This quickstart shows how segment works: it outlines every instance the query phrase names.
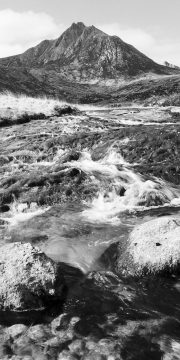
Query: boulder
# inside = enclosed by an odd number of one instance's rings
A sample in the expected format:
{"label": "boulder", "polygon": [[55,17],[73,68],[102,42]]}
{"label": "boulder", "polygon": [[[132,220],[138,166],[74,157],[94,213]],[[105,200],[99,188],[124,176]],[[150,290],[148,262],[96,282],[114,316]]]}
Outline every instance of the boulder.
{"label": "boulder", "polygon": [[59,105],[55,106],[54,110],[54,114],[57,116],[72,115],[76,115],[81,114],[83,113],[76,108],[77,107],[73,107],[69,105],[64,104],[66,105],[57,106]]}
{"label": "boulder", "polygon": [[49,258],[41,251],[37,247],[33,247],[30,243],[23,244],[18,242],[8,244],[1,247],[0,256],[0,309],[5,310],[21,311],[26,310],[39,309],[43,308],[52,301],[61,298],[64,285],[64,278],[57,263],[56,263]]}
{"label": "boulder", "polygon": [[50,337],[51,339],[51,331],[49,326],[44,324],[39,324],[29,327],[28,332],[27,330],[27,335],[32,341],[41,342],[48,340]]}
{"label": "boulder", "polygon": [[28,328],[26,325],[22,324],[15,324],[11,326],[6,329],[6,334],[10,336],[13,339],[20,337],[20,336],[25,334],[27,332]]}
{"label": "boulder", "polygon": [[119,243],[118,250],[118,254],[116,262],[116,270],[121,274],[126,276],[128,275],[132,276],[136,275],[139,276],[147,274],[160,274],[177,273],[180,269],[180,218],[171,216],[166,216],[157,218],[135,227],[133,231],[132,231],[126,244]]}

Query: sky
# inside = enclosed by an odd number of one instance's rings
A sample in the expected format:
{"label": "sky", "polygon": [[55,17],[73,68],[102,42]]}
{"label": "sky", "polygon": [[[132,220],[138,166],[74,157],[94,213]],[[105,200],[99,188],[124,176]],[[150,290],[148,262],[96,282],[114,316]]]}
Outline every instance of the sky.
{"label": "sky", "polygon": [[29,0],[0,0],[0,57],[18,54],[46,39],[55,39],[74,22],[83,21],[87,26],[94,25],[110,35],[117,35],[123,40],[133,45],[148,56],[159,63],[166,61],[176,65],[180,65],[180,0]]}

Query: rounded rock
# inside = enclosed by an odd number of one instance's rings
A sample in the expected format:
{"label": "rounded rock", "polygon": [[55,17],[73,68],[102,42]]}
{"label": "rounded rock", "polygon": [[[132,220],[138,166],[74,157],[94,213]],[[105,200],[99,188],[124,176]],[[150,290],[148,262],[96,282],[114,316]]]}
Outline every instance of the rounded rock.
{"label": "rounded rock", "polygon": [[58,264],[57,264],[36,247],[34,247],[29,243],[23,244],[19,242],[7,244],[1,247],[0,256],[0,309],[7,310],[5,309],[25,311],[23,310],[41,309],[45,307],[50,301],[61,298],[62,292],[64,285],[64,280],[59,268]]}
{"label": "rounded rock", "polygon": [[32,326],[28,329],[27,336],[32,340],[37,342],[41,341],[45,341],[49,339],[52,335],[52,334],[49,327],[46,325],[42,325],[41,324]]}
{"label": "rounded rock", "polygon": [[164,274],[178,272],[180,269],[180,218],[176,217],[167,216],[157,218],[135,227],[129,237],[124,249],[121,248],[121,244],[119,244],[119,252],[116,269],[118,272],[126,276],[141,276],[147,274]]}
{"label": "rounded rock", "polygon": [[28,328],[28,327],[22,324],[17,324],[13,325],[7,328],[6,331],[7,335],[8,335],[12,338],[14,339],[15,338],[20,336],[25,333],[26,333],[26,332]]}
{"label": "rounded rock", "polygon": [[74,357],[69,351],[65,350],[64,350],[59,354],[58,359],[59,360],[76,360],[77,358],[78,357]]}

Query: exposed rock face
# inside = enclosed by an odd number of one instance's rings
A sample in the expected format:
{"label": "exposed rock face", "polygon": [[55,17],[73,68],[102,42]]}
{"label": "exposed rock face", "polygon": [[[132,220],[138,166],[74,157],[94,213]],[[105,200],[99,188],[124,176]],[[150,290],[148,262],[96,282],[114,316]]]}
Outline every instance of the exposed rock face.
{"label": "exposed rock face", "polygon": [[164,273],[170,273],[177,272],[180,267],[180,219],[175,217],[166,216],[149,221],[135,228],[130,235],[125,251],[121,247],[121,243],[119,246],[119,257],[117,261],[117,270],[124,275],[136,275]]}
{"label": "exposed rock face", "polygon": [[63,285],[63,277],[59,272],[58,265],[49,258],[37,248],[28,243],[24,244],[18,243],[12,243],[1,247],[0,258],[0,308],[3,309],[18,310],[39,309],[45,306],[46,302],[61,297]]}

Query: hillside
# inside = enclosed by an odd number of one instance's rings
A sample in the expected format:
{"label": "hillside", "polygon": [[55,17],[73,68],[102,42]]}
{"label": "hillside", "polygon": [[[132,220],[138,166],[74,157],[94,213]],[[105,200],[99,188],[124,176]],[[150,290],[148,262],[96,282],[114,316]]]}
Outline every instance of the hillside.
{"label": "hillside", "polygon": [[[145,105],[175,106],[180,106],[180,76],[176,75],[172,76],[159,77],[151,79],[141,79],[124,84],[120,86],[116,89],[111,91],[106,94],[106,99],[102,99],[101,95],[99,95],[99,101],[102,103],[110,103],[119,105],[123,104],[138,103]],[[94,102],[94,94],[91,98],[91,95],[87,95],[88,99],[83,99],[84,102]]]}
{"label": "hillside", "polygon": [[28,50],[22,54],[0,59],[0,91],[9,90],[17,93],[21,92],[26,94],[35,96],[40,95],[56,96],[64,100],[86,102],[86,99],[95,102],[108,99],[110,94],[121,87],[127,82],[143,78],[152,78],[162,76],[179,74],[179,70],[163,66],[156,63],[133,47],[116,36],[110,36],[93,26],[86,27],[82,22],[74,23],[57,39],[53,40],[45,40],[38,45]]}

